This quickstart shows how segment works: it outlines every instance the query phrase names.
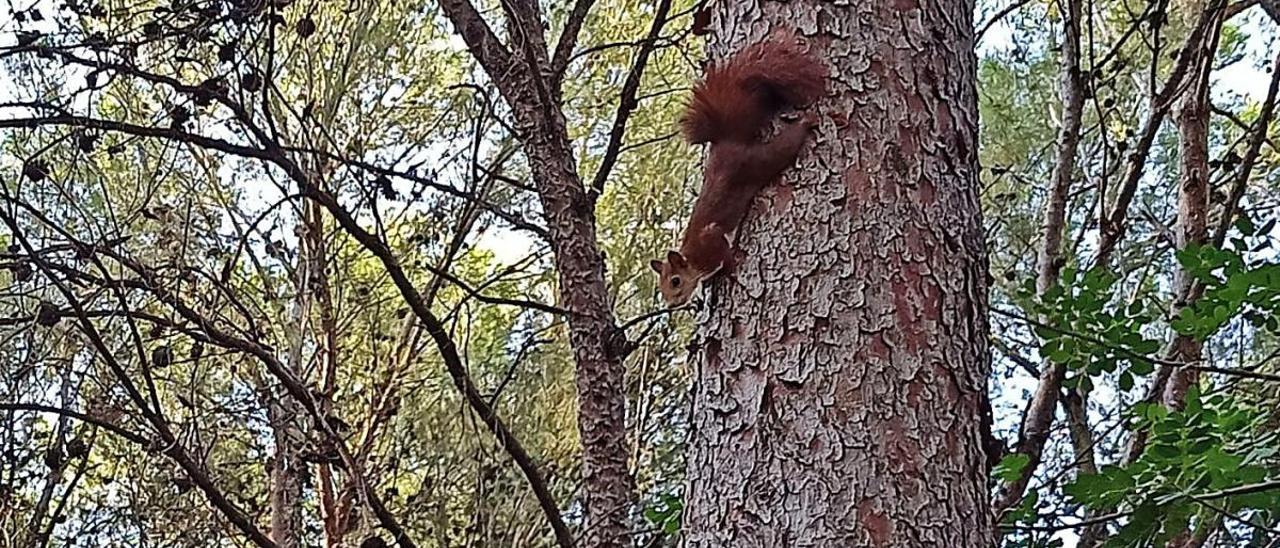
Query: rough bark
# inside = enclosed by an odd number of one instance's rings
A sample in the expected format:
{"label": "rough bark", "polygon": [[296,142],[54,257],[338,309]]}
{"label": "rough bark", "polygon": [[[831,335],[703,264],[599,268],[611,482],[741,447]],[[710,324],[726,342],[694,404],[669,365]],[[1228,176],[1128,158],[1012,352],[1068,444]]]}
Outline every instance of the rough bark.
{"label": "rough bark", "polygon": [[982,424],[989,368],[986,265],[977,189],[975,75],[971,2],[875,1],[838,5],[804,1],[781,3],[722,2],[714,5],[712,58],[719,58],[784,23],[797,29],[833,69],[832,95],[817,106],[824,118],[816,139],[782,183],[769,188],[741,229],[737,244],[746,255],[733,277],[714,284],[698,335],[684,530],[687,546],[993,546]]}
{"label": "rough bark", "polygon": [[[308,201],[304,208],[306,235],[302,240],[307,246],[313,286],[307,289],[314,291],[319,317],[319,332],[315,334],[315,344],[322,355],[318,404],[326,414],[334,408],[334,396],[337,390],[338,356],[339,350],[337,320],[328,265],[330,254],[322,207]],[[347,493],[357,488],[349,481],[338,490],[336,467],[328,462],[317,466],[317,489],[319,496],[318,501],[326,548],[342,547],[346,535],[350,530],[351,505],[347,503]],[[326,169],[317,169],[318,179],[324,180]],[[360,457],[362,465],[368,460]],[[415,317],[405,321],[417,321]]]}
{"label": "rough bark", "polygon": [[[1037,254],[1036,294],[1041,295],[1058,282],[1063,264],[1062,247],[1067,199],[1077,158],[1084,101],[1083,83],[1080,68],[1080,42],[1081,0],[1069,0],[1063,15],[1063,37],[1059,71],[1062,120],[1056,141],[1056,161],[1046,199],[1042,224],[1042,246]],[[1030,458],[1016,480],[1003,487],[995,502],[997,512],[1003,512],[1020,501],[1031,478],[1038,467],[1051,430],[1066,370],[1063,366],[1046,360],[1042,363],[1039,383],[1022,421],[1019,441],[1014,451]]]}
{"label": "rough bark", "polygon": [[[1274,112],[1277,96],[1280,91],[1280,53],[1273,61],[1272,76],[1267,95],[1261,107],[1259,116],[1251,131],[1253,132],[1244,156],[1233,177],[1233,183],[1231,192],[1210,242],[1214,246],[1221,246],[1225,240],[1227,232],[1232,224],[1237,210],[1258,157]],[[1174,367],[1160,367],[1157,371],[1145,400],[1149,402],[1166,401],[1166,387],[1174,373]],[[1137,459],[1145,448],[1146,431],[1134,432],[1126,448],[1122,462],[1129,463]],[[1176,339],[1168,343],[1161,356],[1166,360],[1176,360],[1179,347]],[[1186,289],[1193,296],[1198,294],[1199,288],[1194,284]],[[1175,398],[1177,394],[1167,394]]]}
{"label": "rough bark", "polygon": [[1063,15],[1063,39],[1059,64],[1060,97],[1062,105],[1062,116],[1056,143],[1056,160],[1045,205],[1042,227],[1042,245],[1037,256],[1037,292],[1042,294],[1058,282],[1063,264],[1062,251],[1067,201],[1078,152],[1084,103],[1083,79],[1080,68],[1080,55],[1081,37],[1080,28],[1082,0],[1070,0],[1063,5],[1067,8]]}
{"label": "rough bark", "polygon": [[623,359],[626,352],[626,337],[616,326],[604,275],[604,260],[597,244],[593,213],[586,193],[577,174],[562,115],[558,110],[553,116],[532,127],[525,145],[534,177],[542,189],[539,196],[544,215],[548,220],[559,279],[561,305],[571,311],[569,322],[569,339],[575,358],[579,429],[583,451],[583,497],[588,513],[588,521],[584,528],[584,546],[617,546],[629,535],[629,516],[634,496],[633,480],[628,465]]}
{"label": "rough bark", "polygon": [[1260,0],[1260,4],[1269,17],[1278,24],[1280,24],[1280,0]]}

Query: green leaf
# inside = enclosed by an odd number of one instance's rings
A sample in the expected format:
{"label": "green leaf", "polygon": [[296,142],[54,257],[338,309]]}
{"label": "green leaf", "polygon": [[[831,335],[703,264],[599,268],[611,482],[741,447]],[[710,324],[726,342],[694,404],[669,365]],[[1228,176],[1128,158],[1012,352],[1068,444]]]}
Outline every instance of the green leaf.
{"label": "green leaf", "polygon": [[1188,529],[1192,512],[1190,505],[1171,505],[1164,508],[1159,520],[1161,526],[1153,541],[1154,546],[1164,546],[1176,535]]}
{"label": "green leaf", "polygon": [[1237,218],[1233,226],[1240,232],[1245,235],[1250,236],[1257,234],[1257,228],[1249,217],[1245,214],[1241,214]]}
{"label": "green leaf", "polygon": [[1135,375],[1145,376],[1153,372],[1154,367],[1150,361],[1139,359],[1130,360],[1130,366],[1129,371]]}
{"label": "green leaf", "polygon": [[1186,404],[1183,412],[1188,415],[1192,415],[1200,413],[1202,409],[1201,393],[1198,385],[1193,384],[1189,389],[1186,398]]}
{"label": "green leaf", "polygon": [[1132,375],[1129,371],[1125,371],[1120,374],[1118,381],[1120,389],[1126,392],[1130,391],[1134,386],[1134,379]]}
{"label": "green leaf", "polygon": [[1136,411],[1140,410],[1143,417],[1150,421],[1155,422],[1159,421],[1168,416],[1168,409],[1158,403],[1145,403],[1134,407]]}
{"label": "green leaf", "polygon": [[1216,447],[1204,452],[1204,465],[1209,468],[1221,471],[1236,471],[1243,463],[1245,458],[1225,452]]}
{"label": "green leaf", "polygon": [[1175,251],[1175,256],[1179,264],[1188,271],[1195,271],[1201,269],[1203,264],[1199,251],[1200,247],[1195,244],[1187,244],[1184,248]]}
{"label": "green leaf", "polygon": [[1125,524],[1115,536],[1108,540],[1106,546],[1124,546],[1139,545],[1143,539],[1150,537],[1156,531],[1155,527],[1160,516],[1159,509],[1153,504],[1144,504],[1134,509],[1130,516],[1129,522]]}
{"label": "green leaf", "polygon": [[1237,475],[1238,485],[1244,485],[1263,482],[1266,478],[1269,471],[1265,468],[1260,466],[1251,465],[1242,467],[1238,470]]}
{"label": "green leaf", "polygon": [[1200,321],[1191,307],[1181,308],[1176,317],[1171,320],[1169,324],[1178,334],[1185,335],[1193,335],[1196,331],[1199,325]]}
{"label": "green leaf", "polygon": [[1020,453],[1013,453],[1004,457],[992,470],[991,474],[1007,483],[1011,483],[1019,478],[1023,469],[1030,463],[1030,456]]}
{"label": "green leaf", "polygon": [[663,528],[664,533],[668,535],[674,535],[678,533],[681,527],[681,521],[678,519],[669,519],[664,523]]}
{"label": "green leaf", "polygon": [[1182,454],[1182,450],[1174,445],[1161,443],[1159,444],[1150,444],[1147,450],[1147,453],[1163,459],[1172,459],[1178,457]]}
{"label": "green leaf", "polygon": [[1060,276],[1062,286],[1069,286],[1074,285],[1077,278],[1078,271],[1074,267],[1068,266],[1062,269]]}
{"label": "green leaf", "polygon": [[1114,508],[1122,502],[1134,485],[1134,480],[1130,471],[1124,468],[1113,466],[1104,466],[1099,474],[1083,474],[1063,487],[1063,492],[1072,500],[1091,508],[1098,509]]}
{"label": "green leaf", "polygon": [[654,507],[649,507],[644,509],[643,513],[645,518],[650,522],[656,524],[660,524],[663,520],[664,516]]}
{"label": "green leaf", "polygon": [[1152,339],[1144,339],[1142,341],[1134,345],[1131,349],[1134,353],[1142,355],[1149,355],[1158,351],[1162,343],[1159,341]]}

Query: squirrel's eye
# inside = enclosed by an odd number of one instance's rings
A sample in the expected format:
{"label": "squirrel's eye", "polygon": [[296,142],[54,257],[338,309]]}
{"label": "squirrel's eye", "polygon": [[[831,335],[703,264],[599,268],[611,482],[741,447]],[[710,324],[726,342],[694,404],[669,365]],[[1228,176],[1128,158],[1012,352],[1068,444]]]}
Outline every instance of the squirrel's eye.
{"label": "squirrel's eye", "polygon": [[670,278],[670,283],[673,288],[680,288],[682,281],[679,276],[674,276]]}

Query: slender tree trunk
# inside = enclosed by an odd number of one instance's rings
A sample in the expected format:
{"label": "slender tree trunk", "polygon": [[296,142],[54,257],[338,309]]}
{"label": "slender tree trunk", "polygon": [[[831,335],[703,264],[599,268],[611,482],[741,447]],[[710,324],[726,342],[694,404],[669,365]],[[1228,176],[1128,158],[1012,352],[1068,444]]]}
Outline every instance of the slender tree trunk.
{"label": "slender tree trunk", "polygon": [[784,183],[769,188],[740,232],[739,245],[746,255],[735,276],[714,286],[699,332],[684,530],[687,546],[992,546],[994,542],[986,480],[983,419],[989,366],[986,263],[977,186],[975,72],[971,1],[918,4],[912,0],[874,1],[838,5],[808,1],[776,3],[728,2],[714,4],[712,58],[721,58],[780,24],[795,26],[832,68],[834,96],[817,105],[823,115],[816,146],[810,145]]}
{"label": "slender tree trunk", "polygon": [[[1074,464],[1078,475],[1092,475],[1098,472],[1095,448],[1096,439],[1088,421],[1087,398],[1090,392],[1073,389],[1063,395],[1062,407],[1067,415],[1067,423],[1075,457]],[[1096,524],[1080,529],[1077,548],[1094,548],[1106,533],[1106,524]],[[1095,517],[1096,513],[1086,508],[1082,518],[1087,519]]]}
{"label": "slender tree trunk", "polygon": [[269,501],[271,510],[270,529],[270,539],[282,548],[296,548],[301,545],[302,531],[302,495],[301,474],[305,473],[304,464],[299,457],[301,439],[296,425],[303,417],[302,410],[293,399],[282,393],[269,395],[268,410],[275,446],[270,468],[270,486]]}
{"label": "slender tree trunk", "polygon": [[[1196,51],[1188,66],[1188,84],[1178,98],[1173,114],[1179,137],[1178,213],[1175,234],[1177,249],[1184,249],[1189,245],[1202,245],[1208,241],[1207,219],[1208,207],[1208,137],[1209,105],[1208,86],[1222,21],[1221,14],[1211,15],[1202,40],[1192,45]],[[1160,402],[1174,410],[1183,407],[1186,392],[1193,383],[1198,382],[1198,370],[1161,365],[1156,371],[1144,400],[1150,402]],[[1181,309],[1194,303],[1199,297],[1199,288],[1191,275],[1179,265],[1174,270],[1172,315],[1176,316]],[[1202,344],[1189,336],[1175,335],[1161,353],[1165,361],[1190,362],[1200,360]],[[1135,431],[1131,437],[1122,462],[1129,463],[1140,457],[1146,445],[1147,431]]]}
{"label": "slender tree trunk", "polygon": [[[1056,160],[1045,205],[1041,229],[1042,245],[1038,253],[1036,285],[1037,294],[1042,295],[1059,281],[1064,261],[1061,251],[1066,217],[1066,205],[1077,157],[1084,102],[1084,94],[1080,63],[1081,0],[1069,0],[1065,6],[1059,77],[1062,109],[1062,120],[1057,137]],[[1039,382],[1022,422],[1016,451],[1030,459],[1017,478],[1002,489],[995,502],[996,511],[1000,513],[1014,506],[1020,501],[1031,478],[1038,467],[1052,427],[1066,371],[1064,366],[1046,360],[1042,364]]]}
{"label": "slender tree trunk", "polygon": [[569,319],[569,340],[575,357],[579,432],[582,439],[584,488],[582,492],[589,514],[585,529],[585,546],[619,546],[630,533],[629,520],[634,494],[634,486],[628,463],[623,359],[627,351],[625,335],[616,327],[604,275],[604,259],[598,247],[592,209],[575,167],[562,115],[558,113],[535,129],[524,143],[534,176],[543,190],[539,193],[544,215],[548,220],[560,286],[560,301],[573,314]]}
{"label": "slender tree trunk", "polygon": [[[270,529],[271,539],[282,548],[295,548],[301,545],[303,530],[302,514],[301,510],[303,497],[301,476],[306,472],[304,463],[300,457],[303,440],[300,425],[305,416],[301,405],[284,391],[272,389],[269,385],[264,388],[268,420],[273,433],[274,453],[270,462],[270,481],[269,502],[271,510]],[[295,373],[303,371],[304,345],[309,328],[312,299],[311,288],[313,269],[310,250],[305,246],[295,267],[296,275],[293,286],[295,296],[285,321],[289,347],[287,366]]]}
{"label": "slender tree trunk", "polygon": [[[71,427],[70,419],[65,415],[60,415],[57,420],[54,438],[49,441],[44,454],[44,462],[47,469],[44,480],[44,485],[31,513],[27,528],[27,537],[24,542],[17,542],[16,545],[29,546],[44,546],[49,540],[43,532],[45,528],[44,521],[50,509],[54,494],[62,480],[70,459],[66,452],[67,445],[66,440]],[[64,375],[60,387],[60,401],[62,409],[71,408],[74,398],[70,375]],[[66,496],[71,496],[70,490]]]}
{"label": "slender tree trunk", "polygon": [[[1179,250],[1202,245],[1208,242],[1209,158],[1209,78],[1216,52],[1221,22],[1217,22],[1203,45],[1204,51],[1197,58],[1191,72],[1192,80],[1180,98],[1174,113],[1174,120],[1179,134],[1179,163],[1178,214],[1175,230],[1176,244]],[[1157,377],[1168,379],[1164,386],[1153,385],[1152,396],[1158,394],[1161,402],[1170,409],[1184,409],[1188,390],[1199,381],[1199,371],[1191,368],[1162,365],[1168,372]],[[1198,522],[1166,543],[1168,548],[1199,548],[1222,521],[1217,513],[1200,512]],[[1171,313],[1175,314],[1198,299],[1200,291],[1192,275],[1179,264],[1175,269],[1173,282],[1174,302]],[[1202,342],[1190,336],[1178,335],[1171,341],[1169,358],[1175,362],[1190,363],[1200,361],[1203,350]]]}
{"label": "slender tree trunk", "polygon": [[[320,379],[320,394],[319,403],[326,413],[332,411],[337,388],[338,356],[339,349],[337,319],[328,264],[330,255],[325,226],[323,210],[315,204],[308,202],[304,208],[306,227],[306,241],[310,252],[310,264],[319,319],[319,329],[315,342],[322,355]],[[336,548],[342,546],[350,524],[350,505],[345,504],[348,485],[339,486],[335,466],[327,462],[316,466],[320,516],[323,526],[325,544],[326,548]],[[328,171],[326,166],[317,170],[319,180],[325,180]]]}
{"label": "slender tree trunk", "polygon": [[[300,426],[307,416],[300,403],[284,391],[270,394],[267,409],[276,449],[270,465],[270,478],[271,538],[282,548],[296,548],[303,544],[303,476],[307,473],[306,464],[301,457],[304,439]],[[319,206],[307,203],[298,222],[302,233],[293,287],[294,300],[286,323],[289,343],[287,365],[298,376],[305,370],[306,346],[317,331],[312,322],[313,305],[322,297],[329,306],[323,250],[323,227]],[[321,483],[321,507],[327,515],[328,485]],[[322,369],[323,382],[329,382],[331,372],[327,366]],[[327,407],[331,392],[325,391],[322,400]],[[322,329],[331,325],[326,318],[318,327]]]}
{"label": "slender tree trunk", "polygon": [[[1180,98],[1174,113],[1174,119],[1179,135],[1179,162],[1178,215],[1175,229],[1176,245],[1181,250],[1206,244],[1208,237],[1207,227],[1209,175],[1209,79],[1218,42],[1219,21],[1205,40],[1203,52],[1196,60],[1191,72],[1192,82]],[[1163,388],[1161,399],[1168,407],[1180,409],[1183,405],[1187,391],[1198,379],[1198,371],[1188,368],[1178,368],[1169,375],[1169,381]],[[1179,264],[1174,273],[1173,285],[1175,300],[1172,313],[1176,314],[1199,298],[1192,275]],[[1192,337],[1180,335],[1174,338],[1170,358],[1180,362],[1199,361],[1203,345]]]}
{"label": "slender tree trunk", "polygon": [[[569,341],[575,358],[579,430],[583,451],[583,498],[587,514],[581,537],[583,547],[621,546],[632,532],[629,524],[635,498],[634,483],[628,464],[623,361],[631,348],[623,332],[616,324],[605,278],[605,261],[597,243],[594,207],[579,176],[561,104],[559,66],[552,64],[546,41],[544,19],[537,3],[519,1],[502,4],[511,44],[505,46],[469,0],[441,0],[441,7],[511,108],[521,144],[527,158],[547,226],[558,275],[560,301],[568,313]],[[573,42],[561,37],[561,44],[571,48]]]}

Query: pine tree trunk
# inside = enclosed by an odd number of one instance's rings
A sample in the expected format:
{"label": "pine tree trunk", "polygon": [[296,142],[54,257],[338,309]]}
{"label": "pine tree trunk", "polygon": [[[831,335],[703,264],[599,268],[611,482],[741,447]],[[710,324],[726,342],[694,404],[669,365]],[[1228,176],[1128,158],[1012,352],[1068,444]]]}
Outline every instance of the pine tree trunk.
{"label": "pine tree trunk", "polygon": [[982,419],[989,368],[986,263],[978,199],[976,148],[977,119],[971,1],[918,4],[911,0],[876,0],[839,6],[808,0],[765,4],[763,15],[752,1],[714,3],[712,59],[763,37],[776,24],[794,25],[832,69],[831,95],[819,104],[823,124],[795,168],[764,193],[738,235],[737,245],[746,255],[733,277],[715,284],[700,318],[684,530],[687,546],[773,547],[778,546],[993,546]]}

